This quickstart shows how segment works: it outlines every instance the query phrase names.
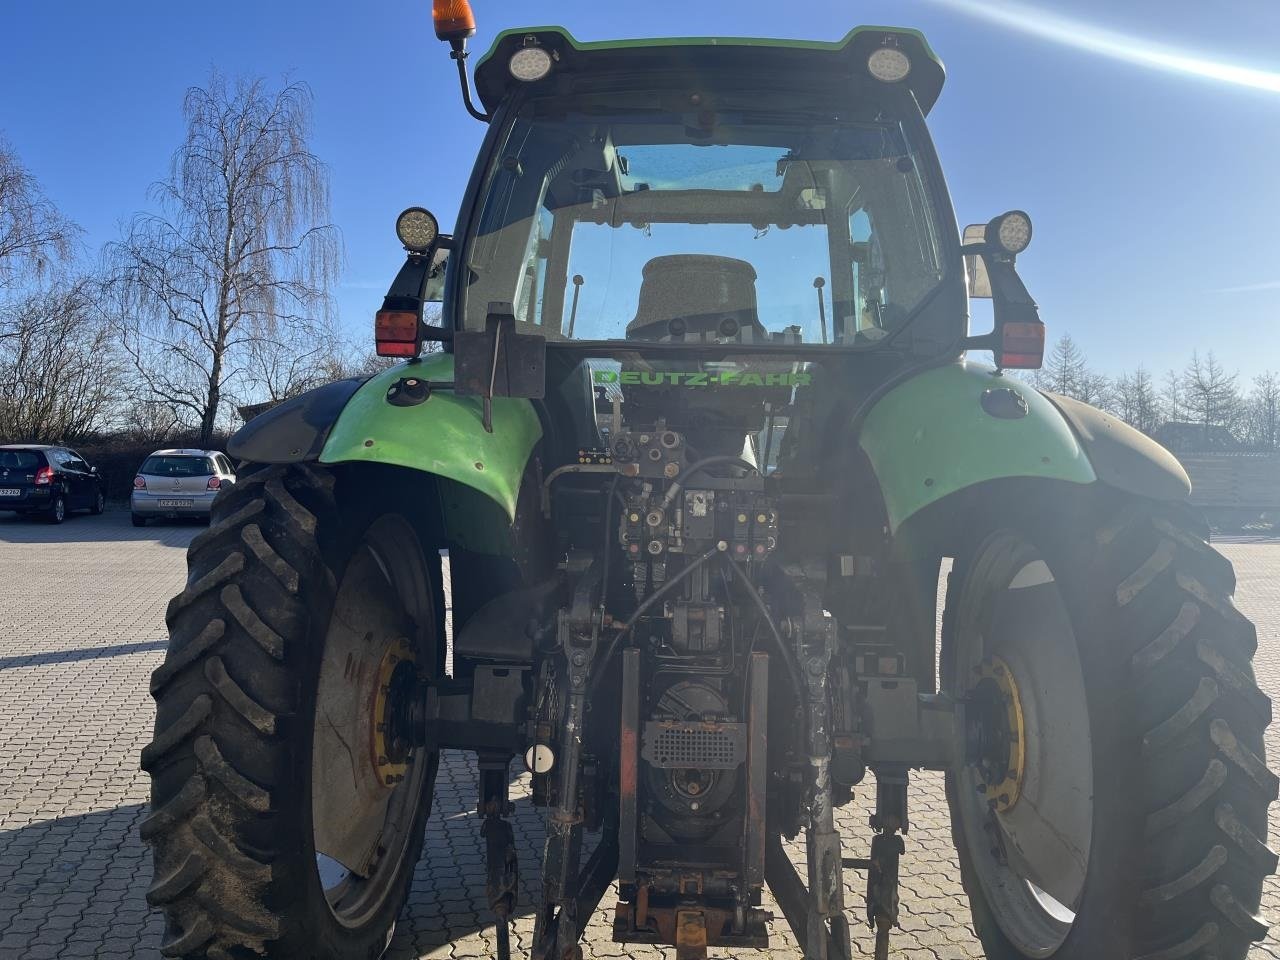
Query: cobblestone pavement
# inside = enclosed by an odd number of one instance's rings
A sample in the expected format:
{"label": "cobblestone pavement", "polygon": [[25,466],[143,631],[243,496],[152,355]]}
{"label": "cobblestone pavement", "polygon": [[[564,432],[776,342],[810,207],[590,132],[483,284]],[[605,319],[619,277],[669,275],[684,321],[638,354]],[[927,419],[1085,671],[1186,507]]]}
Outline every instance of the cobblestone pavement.
{"label": "cobblestone pavement", "polygon": [[[164,604],[183,584],[185,547],[198,528],[187,526],[132,528],[124,512],[94,518],[76,516],[60,527],[0,517],[0,868],[0,960],[55,958],[157,958],[161,924],[144,902],[151,866],[137,834],[148,794],[148,778],[138,770],[138,753],[150,735],[153,715],[146,680],[164,654]],[[393,959],[494,956],[493,930],[487,925],[478,824],[471,814],[476,789],[474,775],[461,755],[442,763],[424,853],[388,956]],[[947,811],[940,776],[916,776],[911,797],[914,824],[904,862],[902,929],[893,936],[895,956],[928,960],[979,957],[950,846]],[[1238,603],[1259,625],[1258,671],[1264,690],[1280,698],[1280,542],[1244,538],[1221,545],[1239,571]],[[516,824],[527,912],[542,839],[541,817],[518,786]],[[660,951],[613,944],[603,912],[598,912],[584,945],[587,957],[661,957]],[[840,811],[840,825],[854,855],[862,855],[867,808],[856,803]],[[773,958],[799,956],[783,922],[775,921]],[[1263,909],[1280,918],[1280,881],[1269,879]],[[516,923],[517,940],[527,948],[533,920],[526,912]],[[1280,943],[1273,939],[1256,947],[1252,957],[1280,957]],[[854,950],[869,955],[872,939],[859,927]],[[845,892],[851,908],[861,903],[856,875]],[[1269,756],[1280,757],[1280,739],[1274,726],[1268,737]],[[1280,803],[1272,810],[1272,835],[1280,837]]]}

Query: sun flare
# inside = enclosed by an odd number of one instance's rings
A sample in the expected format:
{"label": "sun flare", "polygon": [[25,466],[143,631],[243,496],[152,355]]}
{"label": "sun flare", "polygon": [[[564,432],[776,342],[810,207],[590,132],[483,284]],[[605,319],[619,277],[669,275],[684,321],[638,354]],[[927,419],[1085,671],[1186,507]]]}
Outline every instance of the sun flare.
{"label": "sun flare", "polygon": [[1280,94],[1280,73],[1208,59],[1190,52],[1153,43],[1142,38],[1100,28],[1082,21],[1056,15],[1045,10],[1016,3],[994,3],[988,0],[927,0],[932,3],[1057,43],[1137,65]]}

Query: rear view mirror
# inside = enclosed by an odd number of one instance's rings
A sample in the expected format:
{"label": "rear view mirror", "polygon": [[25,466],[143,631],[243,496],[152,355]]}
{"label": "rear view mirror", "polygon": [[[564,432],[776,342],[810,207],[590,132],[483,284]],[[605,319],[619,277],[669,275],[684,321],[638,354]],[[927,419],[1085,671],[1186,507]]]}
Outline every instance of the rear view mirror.
{"label": "rear view mirror", "polygon": [[436,247],[433,254],[430,270],[423,288],[423,301],[429,303],[438,303],[443,301],[446,270],[450,250],[442,245]]}
{"label": "rear view mirror", "polygon": [[[984,260],[979,254],[969,253],[964,256],[966,277],[969,298],[992,299],[991,285]],[[962,236],[962,246],[985,244],[987,224],[972,224],[965,227]]]}

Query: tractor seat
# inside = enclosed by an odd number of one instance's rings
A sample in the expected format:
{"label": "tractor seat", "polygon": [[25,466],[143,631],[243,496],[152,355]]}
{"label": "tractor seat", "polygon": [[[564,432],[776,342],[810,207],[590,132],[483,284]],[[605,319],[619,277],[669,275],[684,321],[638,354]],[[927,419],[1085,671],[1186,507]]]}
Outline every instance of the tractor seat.
{"label": "tractor seat", "polygon": [[750,263],[735,258],[700,254],[681,254],[656,257],[644,265],[637,313],[626,329],[626,339],[651,340],[681,339],[687,335],[699,340],[706,334],[725,339],[750,339],[768,335],[758,316],[755,284],[756,272]]}

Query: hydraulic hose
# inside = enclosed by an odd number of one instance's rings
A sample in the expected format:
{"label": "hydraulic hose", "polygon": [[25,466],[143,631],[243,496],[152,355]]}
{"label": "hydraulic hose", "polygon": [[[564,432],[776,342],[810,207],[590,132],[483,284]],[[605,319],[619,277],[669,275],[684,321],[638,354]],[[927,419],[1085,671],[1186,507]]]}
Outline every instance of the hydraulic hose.
{"label": "hydraulic hose", "polygon": [[725,463],[731,463],[751,471],[760,472],[758,467],[736,455],[718,455],[705,458],[694,463],[684,470],[678,479],[672,482],[662,502],[662,508],[664,512],[673,503],[686,481],[696,474],[709,467]]}
{"label": "hydraulic hose", "polygon": [[769,629],[771,635],[786,666],[797,696],[797,703],[803,705],[806,701],[805,687],[799,665],[796,661],[794,653],[785,643],[770,612],[760,592],[745,574],[731,561],[727,566],[731,573],[751,598]]}
{"label": "hydraulic hose", "polygon": [[721,548],[717,545],[711,548],[692,561],[640,604],[618,633],[611,640],[603,655],[597,662],[588,687],[588,693],[594,692],[609,662],[615,654],[622,641],[633,629],[643,615],[684,581],[689,576],[721,552]]}

